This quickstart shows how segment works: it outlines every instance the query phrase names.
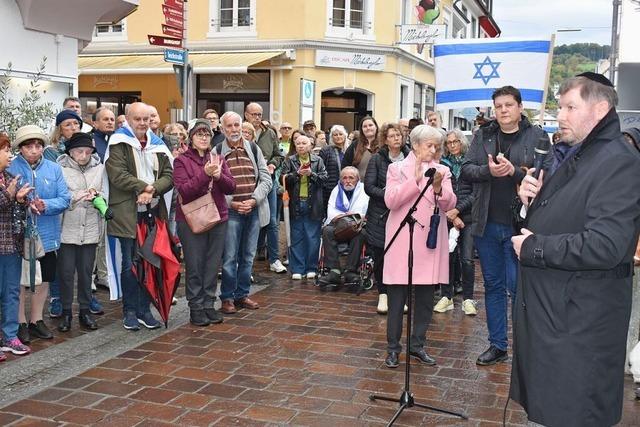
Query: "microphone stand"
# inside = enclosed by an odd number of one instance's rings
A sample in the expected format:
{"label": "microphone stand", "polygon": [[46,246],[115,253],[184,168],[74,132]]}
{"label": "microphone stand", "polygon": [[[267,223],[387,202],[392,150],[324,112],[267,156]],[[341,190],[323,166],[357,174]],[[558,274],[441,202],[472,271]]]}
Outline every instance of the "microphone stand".
{"label": "microphone stand", "polygon": [[381,395],[372,394],[368,397],[372,401],[379,400],[399,403],[400,405],[397,411],[387,425],[388,427],[392,426],[405,409],[409,408],[416,407],[443,413],[459,417],[466,420],[469,417],[463,413],[459,413],[415,402],[413,394],[410,389],[410,350],[411,340],[413,305],[413,258],[414,254],[413,247],[413,240],[415,223],[417,222],[413,215],[417,209],[417,205],[433,182],[434,178],[432,174],[428,179],[427,183],[407,213],[392,237],[384,251],[383,256],[387,253],[389,249],[392,245],[405,225],[409,225],[408,275],[408,299],[407,303],[408,307],[406,327],[405,368],[405,377],[404,388],[399,398],[395,398]]}

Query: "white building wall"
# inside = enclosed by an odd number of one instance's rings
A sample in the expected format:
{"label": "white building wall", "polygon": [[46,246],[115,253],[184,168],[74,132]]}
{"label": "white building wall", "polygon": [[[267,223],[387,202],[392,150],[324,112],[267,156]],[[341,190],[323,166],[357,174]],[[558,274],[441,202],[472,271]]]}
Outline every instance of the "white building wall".
{"label": "white building wall", "polygon": [[619,37],[619,54],[617,63],[634,62],[640,62],[640,50],[638,47],[638,40],[640,40],[640,6],[637,1],[633,2],[630,0],[623,0],[621,6],[620,30]]}

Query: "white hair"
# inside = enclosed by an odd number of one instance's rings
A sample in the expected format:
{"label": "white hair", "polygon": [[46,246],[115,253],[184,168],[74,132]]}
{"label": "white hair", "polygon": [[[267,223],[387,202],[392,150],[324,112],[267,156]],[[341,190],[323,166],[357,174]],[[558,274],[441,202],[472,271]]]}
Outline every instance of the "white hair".
{"label": "white hair", "polygon": [[442,130],[423,124],[415,127],[411,132],[409,137],[411,142],[412,148],[429,140],[435,140],[439,144],[441,149],[445,138],[445,134]]}
{"label": "white hair", "polygon": [[360,180],[360,176],[359,171],[356,167],[350,166],[345,166],[340,172],[340,178],[342,178],[344,173],[349,171],[355,174],[358,180]]}
{"label": "white hair", "polygon": [[334,145],[333,138],[332,136],[335,131],[337,131],[344,135],[345,139],[345,143],[348,136],[348,134],[344,126],[337,124],[333,125],[330,129],[329,136],[329,145]]}
{"label": "white hair", "polygon": [[242,118],[239,114],[234,111],[227,111],[220,117],[220,121],[224,126],[226,119],[232,118],[236,118],[241,122],[242,122]]}

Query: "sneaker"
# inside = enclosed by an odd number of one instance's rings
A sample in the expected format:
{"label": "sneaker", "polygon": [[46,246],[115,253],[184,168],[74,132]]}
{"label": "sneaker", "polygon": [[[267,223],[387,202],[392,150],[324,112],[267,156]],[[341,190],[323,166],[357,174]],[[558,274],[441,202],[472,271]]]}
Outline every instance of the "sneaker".
{"label": "sneaker", "polygon": [[306,274],[306,278],[310,280],[311,280],[315,279],[316,275],[316,273],[314,272],[309,272]]}
{"label": "sneaker", "polygon": [[378,314],[384,315],[388,313],[388,299],[387,294],[379,294],[377,309],[376,310]]}
{"label": "sneaker", "polygon": [[302,278],[302,274],[297,273],[293,273],[295,274],[292,274],[291,279],[294,280],[301,280]]}
{"label": "sneaker", "polygon": [[147,312],[142,315],[137,317],[138,322],[144,326],[148,329],[157,329],[161,327],[161,323],[157,320],[155,319],[151,313],[152,312]]}
{"label": "sneaker", "polygon": [[216,310],[216,309],[212,307],[210,308],[204,308],[204,312],[206,316],[209,320],[211,324],[218,324],[223,322],[223,317],[220,311]]}
{"label": "sneaker", "polygon": [[54,337],[51,331],[46,325],[43,320],[38,320],[35,324],[30,322],[28,326],[29,330],[29,335],[32,337],[36,337],[42,339],[51,339]]}
{"label": "sneaker", "polygon": [[210,322],[204,311],[205,310],[191,310],[190,313],[190,323],[196,326],[202,327],[209,326]]}
{"label": "sneaker", "polygon": [[274,263],[270,264],[270,271],[280,274],[281,273],[285,273],[287,272],[287,268],[282,264],[280,260],[276,260]]}
{"label": "sneaker", "polygon": [[477,313],[477,302],[471,299],[467,299],[465,300],[464,300],[461,307],[463,312],[467,315],[476,315]]}
{"label": "sneaker", "polygon": [[17,336],[20,341],[27,344],[30,343],[30,336],[29,332],[28,325],[27,323],[20,323],[18,327]]}
{"label": "sneaker", "polygon": [[289,261],[288,259],[284,259],[284,261],[282,261],[282,263],[284,266],[288,266],[289,265]]}
{"label": "sneaker", "polygon": [[128,312],[124,314],[123,323],[123,327],[128,330],[137,331],[141,328],[136,315],[135,312]]}
{"label": "sneaker", "polygon": [[50,318],[57,318],[61,317],[62,313],[62,304],[60,298],[56,297],[50,299],[49,310],[49,314]]}
{"label": "sneaker", "polygon": [[89,309],[92,315],[103,315],[104,313],[103,307],[100,303],[95,297],[96,296],[92,296],[89,306]]}
{"label": "sneaker", "polygon": [[486,366],[495,364],[501,362],[508,360],[508,355],[506,350],[501,350],[496,347],[492,345],[488,349],[479,356],[476,362],[477,365]]}
{"label": "sneaker", "polygon": [[442,297],[434,307],[433,310],[434,312],[443,313],[447,311],[452,310],[454,309],[454,305],[453,300],[446,297]]}
{"label": "sneaker", "polygon": [[31,349],[25,345],[24,345],[17,337],[7,341],[6,340],[2,342],[2,346],[0,348],[0,352],[10,352],[16,355],[25,355],[30,353]]}
{"label": "sneaker", "polygon": [[178,302],[177,298],[173,297],[172,300],[171,305],[174,306],[178,303]]}

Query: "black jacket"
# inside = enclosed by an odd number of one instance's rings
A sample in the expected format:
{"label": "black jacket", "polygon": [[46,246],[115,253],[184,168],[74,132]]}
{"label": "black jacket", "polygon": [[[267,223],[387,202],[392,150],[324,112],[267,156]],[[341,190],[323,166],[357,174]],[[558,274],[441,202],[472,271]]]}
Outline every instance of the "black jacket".
{"label": "black jacket", "polygon": [[459,211],[458,217],[464,222],[465,226],[470,226],[472,221],[472,216],[471,214],[474,197],[473,190],[473,185],[462,177],[462,175],[456,179],[450,164],[443,158],[441,163],[449,167],[451,171],[451,180],[453,189],[457,199],[455,208]]}
{"label": "black jacket", "polygon": [[340,149],[334,145],[328,145],[321,149],[318,155],[323,161],[328,176],[323,185],[323,201],[325,206],[328,204],[329,198],[332,191],[338,183],[340,178],[340,174],[342,167],[338,152]]}
{"label": "black jacket", "polygon": [[631,309],[633,258],[640,229],[640,154],[624,140],[616,112],[613,108],[585,139],[574,156],[563,163],[553,175],[545,177],[540,191],[527,212],[527,226],[534,234],[524,240],[520,254],[520,274],[514,307],[514,349],[510,396],[524,407],[531,421],[547,426],[582,427],[615,425],[620,421],[623,403],[624,371],[627,334]]}
{"label": "black jacket", "polygon": [[[474,202],[472,208],[472,220],[471,233],[475,236],[482,236],[487,222],[491,189],[491,182],[493,178],[489,172],[488,159],[489,154],[495,157],[497,135],[500,129],[497,121],[493,120],[479,128],[474,137],[465,158],[461,173],[463,179],[473,184]],[[514,187],[520,184],[526,173],[526,169],[531,168],[533,164],[535,147],[538,140],[542,137],[548,137],[542,128],[531,125],[526,116],[522,116],[519,125],[519,138],[511,145],[509,159],[515,167],[515,172],[512,178]],[[544,163],[544,170],[548,169],[552,163],[551,149]],[[510,210],[512,206],[505,206],[504,209]]]}
{"label": "black jacket", "polygon": [[[327,173],[322,159],[313,154],[310,154],[311,174],[309,177],[309,195],[308,202],[310,206],[310,217],[314,220],[323,220],[326,216],[326,207],[323,202],[323,185],[327,178]],[[298,155],[295,154],[285,159],[283,164],[282,175],[286,181],[286,187],[290,197],[290,217],[293,219],[299,216],[298,207],[300,184],[300,176],[297,172],[301,165]]]}
{"label": "black jacket", "polygon": [[[366,232],[368,244],[380,248],[384,248],[385,242],[385,230],[388,213],[388,209],[384,201],[387,172],[388,168],[391,163],[388,147],[385,145],[372,157],[368,164],[366,174],[364,178],[364,186],[365,192],[370,198],[366,216],[367,220]],[[406,145],[401,149],[405,157],[409,154],[410,150]]]}

